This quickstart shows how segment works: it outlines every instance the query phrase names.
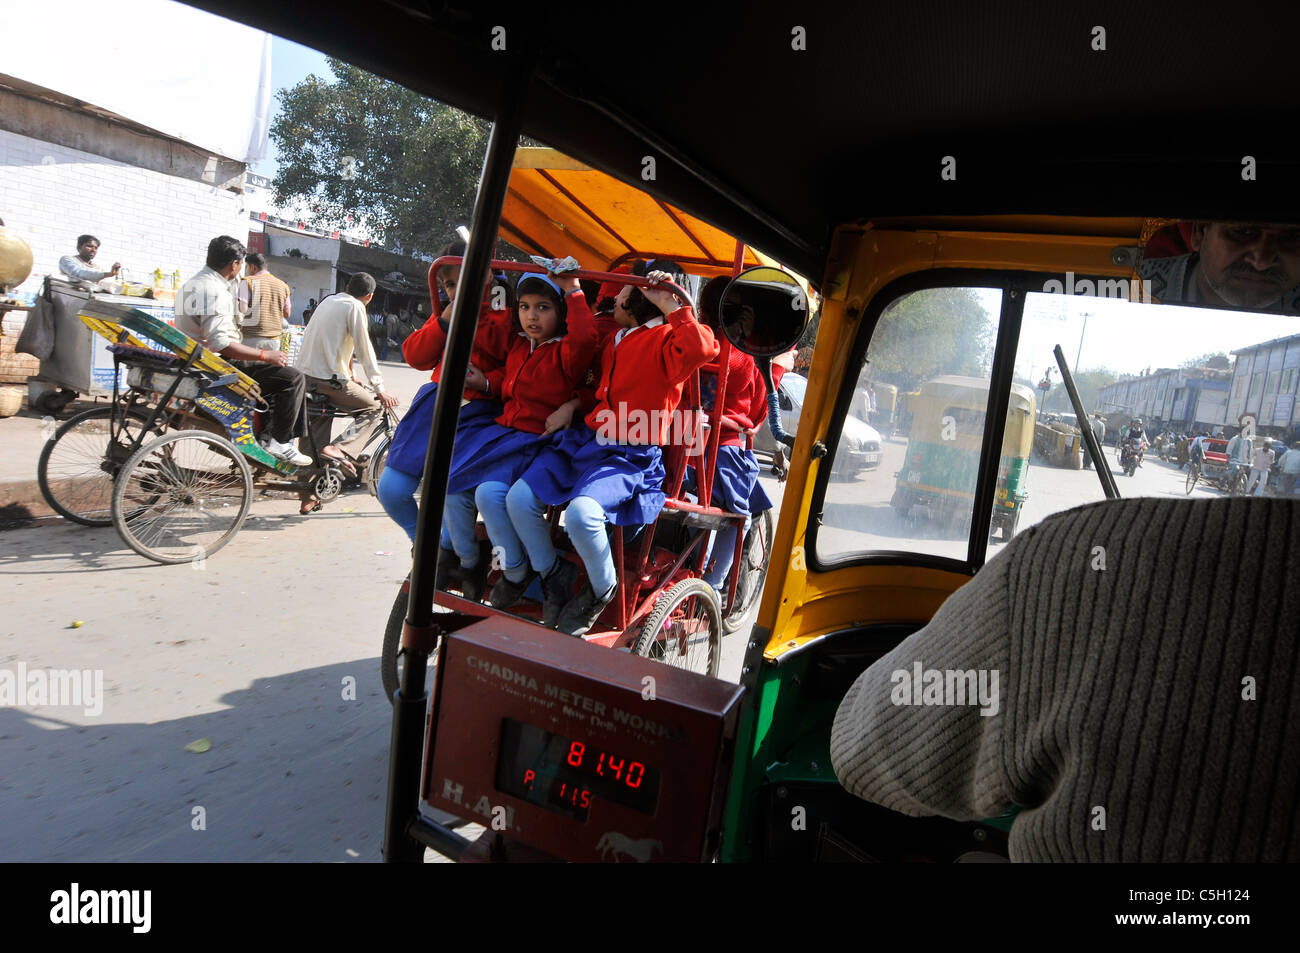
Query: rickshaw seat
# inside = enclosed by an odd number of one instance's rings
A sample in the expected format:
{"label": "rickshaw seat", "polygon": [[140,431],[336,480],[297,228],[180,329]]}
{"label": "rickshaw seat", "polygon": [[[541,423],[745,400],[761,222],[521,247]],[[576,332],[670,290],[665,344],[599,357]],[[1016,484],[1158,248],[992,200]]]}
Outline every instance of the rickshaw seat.
{"label": "rickshaw seat", "polygon": [[744,517],[713,506],[706,506],[686,500],[668,498],[664,504],[664,515],[681,522],[690,527],[712,530],[721,530],[729,524],[743,519]]}

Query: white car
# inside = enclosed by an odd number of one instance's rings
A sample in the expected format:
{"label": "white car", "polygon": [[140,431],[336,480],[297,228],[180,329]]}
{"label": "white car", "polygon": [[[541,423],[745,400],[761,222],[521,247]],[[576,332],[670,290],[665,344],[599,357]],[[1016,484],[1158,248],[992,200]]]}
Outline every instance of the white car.
{"label": "white car", "polygon": [[[845,419],[838,450],[835,455],[833,476],[839,479],[852,480],[860,473],[879,467],[882,461],[882,437],[877,430],[856,416],[848,415]],[[801,415],[808,384],[806,377],[788,372],[782,378],[777,390],[782,427],[787,433],[795,433]],[[776,452],[776,444],[769,427],[763,427],[755,437],[754,449],[772,454]]]}

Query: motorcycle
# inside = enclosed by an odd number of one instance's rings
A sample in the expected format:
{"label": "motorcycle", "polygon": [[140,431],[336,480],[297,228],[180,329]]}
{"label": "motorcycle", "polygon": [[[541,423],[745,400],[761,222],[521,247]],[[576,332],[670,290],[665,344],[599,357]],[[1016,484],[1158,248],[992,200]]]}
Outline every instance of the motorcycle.
{"label": "motorcycle", "polygon": [[1138,438],[1131,438],[1124,443],[1121,453],[1120,465],[1126,475],[1133,477],[1137,468],[1141,465],[1143,456],[1148,445],[1146,441]]}

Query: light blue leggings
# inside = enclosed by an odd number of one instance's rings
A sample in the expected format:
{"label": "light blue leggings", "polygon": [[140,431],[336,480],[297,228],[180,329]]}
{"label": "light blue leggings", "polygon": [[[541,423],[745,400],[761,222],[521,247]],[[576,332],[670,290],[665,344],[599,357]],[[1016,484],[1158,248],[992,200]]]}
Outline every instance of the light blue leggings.
{"label": "light blue leggings", "polygon": [[[703,578],[712,587],[719,590],[723,588],[734,559],[734,549],[737,531],[737,525],[733,522],[729,521],[726,527],[713,534],[709,546],[710,550],[716,554],[716,560],[712,568],[706,571]],[[752,523],[752,517],[747,515],[744,525],[746,535]],[[707,566],[709,555],[706,551],[705,562]]]}
{"label": "light blue leggings", "polygon": [[[460,558],[462,567],[471,568],[477,564],[479,552],[474,532],[474,525],[476,517],[474,498],[470,492],[447,495],[444,506],[444,519],[440,539],[440,547],[454,550]],[[377,490],[377,496],[386,513],[401,527],[414,542],[418,517],[418,506],[415,496],[421,477],[386,467],[381,475]]]}
{"label": "light blue leggings", "polygon": [[[616,586],[617,577],[606,531],[605,509],[591,497],[578,496],[569,502],[565,517],[566,531],[587,570],[593,592],[600,597]],[[514,538],[526,551],[528,559],[535,571],[545,573],[553,567],[558,554],[551,541],[549,525],[545,517],[545,506],[522,479],[509,488],[505,501]],[[489,534],[496,544],[505,547],[507,564],[513,564],[509,542],[492,535],[492,524],[488,523]],[[489,518],[484,507],[485,523]]]}

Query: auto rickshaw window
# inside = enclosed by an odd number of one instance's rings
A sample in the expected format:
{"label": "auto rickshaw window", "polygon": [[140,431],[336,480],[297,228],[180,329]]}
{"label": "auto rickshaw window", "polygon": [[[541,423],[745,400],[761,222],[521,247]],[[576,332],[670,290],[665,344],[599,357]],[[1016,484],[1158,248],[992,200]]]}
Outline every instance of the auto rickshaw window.
{"label": "auto rickshaw window", "polygon": [[[1013,391],[998,477],[987,559],[1015,535],[1052,514],[1105,498],[1081,431],[1084,424],[1096,434],[1121,496],[1200,497],[1229,494],[1293,494],[1295,481],[1283,479],[1282,457],[1300,438],[1297,386],[1300,382],[1300,320],[1291,304],[1279,308],[1287,314],[1154,303],[1150,285],[1088,280],[1069,274],[1044,281],[1045,291],[1027,293],[1016,356]],[[1082,426],[1063,383],[1052,349],[1061,345],[1088,417]],[[1207,438],[1195,448],[1198,434]]]}
{"label": "auto rickshaw window", "polygon": [[816,542],[817,559],[827,561],[877,551],[905,551],[965,560],[990,387],[991,367],[1003,295],[999,289],[942,287],[909,292],[888,305],[876,324],[835,451],[823,464],[832,467]]}

